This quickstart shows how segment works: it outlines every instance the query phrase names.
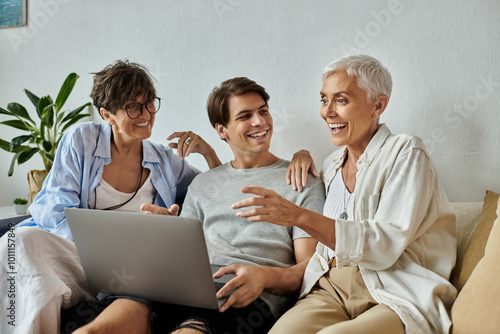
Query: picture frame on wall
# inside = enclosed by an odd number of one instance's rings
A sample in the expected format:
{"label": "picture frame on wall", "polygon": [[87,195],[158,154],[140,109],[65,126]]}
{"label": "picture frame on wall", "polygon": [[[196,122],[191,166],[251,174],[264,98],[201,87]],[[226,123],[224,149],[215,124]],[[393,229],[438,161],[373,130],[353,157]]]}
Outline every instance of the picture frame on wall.
{"label": "picture frame on wall", "polygon": [[27,0],[0,0],[0,28],[23,26],[27,25]]}

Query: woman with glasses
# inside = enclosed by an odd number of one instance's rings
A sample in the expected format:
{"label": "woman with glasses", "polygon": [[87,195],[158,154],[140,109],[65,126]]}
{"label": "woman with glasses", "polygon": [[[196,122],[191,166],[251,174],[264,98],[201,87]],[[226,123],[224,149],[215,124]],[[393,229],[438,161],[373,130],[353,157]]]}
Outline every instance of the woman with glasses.
{"label": "woman with glasses", "polygon": [[[95,74],[91,97],[105,124],[83,123],[75,126],[65,134],[59,145],[53,166],[44,183],[43,188],[30,207],[31,217],[16,228],[16,256],[17,280],[16,301],[18,309],[16,320],[18,333],[59,333],[60,309],[74,306],[78,301],[92,299],[87,289],[85,277],[64,213],[64,208],[69,207],[140,212],[142,204],[149,203],[168,208],[175,215],[179,209],[177,203],[182,202],[190,183],[199,171],[182,159],[194,151],[203,154],[210,168],[218,166],[220,162],[212,148],[200,137],[190,132],[176,132],[167,139],[179,138],[178,144],[169,144],[178,151],[176,155],[171,148],[147,141],[151,135],[156,115],[161,104],[148,71],[139,64],[119,61]],[[126,306],[127,300],[120,299],[116,301]],[[0,288],[7,288],[6,282],[2,281]]]}

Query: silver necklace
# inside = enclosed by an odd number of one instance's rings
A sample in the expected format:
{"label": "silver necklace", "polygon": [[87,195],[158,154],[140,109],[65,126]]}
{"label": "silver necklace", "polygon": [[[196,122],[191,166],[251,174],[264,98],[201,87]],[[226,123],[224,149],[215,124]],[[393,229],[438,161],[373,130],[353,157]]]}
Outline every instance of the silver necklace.
{"label": "silver necklace", "polygon": [[[340,218],[346,220],[348,219],[347,208],[349,202],[352,195],[353,194],[349,192],[344,182],[344,187],[343,206],[344,208],[342,213],[340,216]],[[348,170],[347,161],[346,159],[346,164],[344,165],[346,168],[346,173],[345,171],[346,178],[347,180]]]}
{"label": "silver necklace", "polygon": [[344,199],[343,203],[344,209],[341,215],[340,214],[340,218],[346,220],[348,219],[347,208],[349,201],[352,195],[352,193],[349,193],[347,189],[348,188],[344,186]]}

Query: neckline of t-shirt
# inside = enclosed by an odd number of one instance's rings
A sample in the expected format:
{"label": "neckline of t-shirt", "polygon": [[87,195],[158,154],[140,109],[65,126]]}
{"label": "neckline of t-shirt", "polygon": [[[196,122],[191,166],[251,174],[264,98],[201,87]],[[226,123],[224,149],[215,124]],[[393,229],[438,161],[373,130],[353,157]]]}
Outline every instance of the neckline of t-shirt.
{"label": "neckline of t-shirt", "polygon": [[227,171],[236,174],[243,174],[254,173],[259,172],[263,170],[273,169],[281,167],[286,161],[283,159],[279,159],[278,161],[270,165],[261,167],[245,169],[238,169],[233,167],[231,163],[232,162],[229,162],[225,164],[226,168]]}

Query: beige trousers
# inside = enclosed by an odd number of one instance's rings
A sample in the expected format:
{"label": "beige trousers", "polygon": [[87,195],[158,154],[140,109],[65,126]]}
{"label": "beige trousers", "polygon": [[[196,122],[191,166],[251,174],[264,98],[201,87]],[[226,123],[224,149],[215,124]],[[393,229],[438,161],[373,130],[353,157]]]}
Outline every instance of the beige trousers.
{"label": "beige trousers", "polygon": [[375,301],[367,289],[358,268],[344,267],[338,270],[333,262],[331,269],[316,284],[309,294],[302,299],[279,319],[269,333],[275,334],[292,333],[306,334],[311,333],[331,334],[378,333],[388,334],[393,333],[404,333],[404,326],[398,315],[389,307]]}

